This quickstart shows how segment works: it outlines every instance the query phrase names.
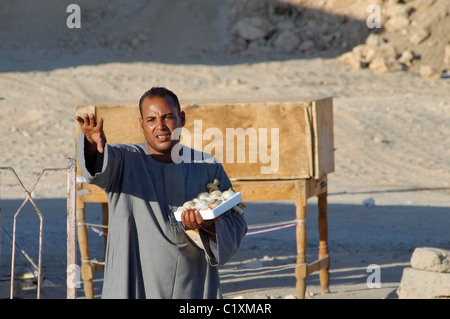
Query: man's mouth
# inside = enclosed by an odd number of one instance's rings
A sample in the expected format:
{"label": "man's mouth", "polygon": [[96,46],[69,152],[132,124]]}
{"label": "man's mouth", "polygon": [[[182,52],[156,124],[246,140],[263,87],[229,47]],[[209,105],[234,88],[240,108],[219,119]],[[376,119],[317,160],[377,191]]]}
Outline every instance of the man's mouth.
{"label": "man's mouth", "polygon": [[159,142],[163,142],[167,141],[171,139],[171,135],[170,133],[166,133],[164,134],[160,134],[156,135],[156,137]]}

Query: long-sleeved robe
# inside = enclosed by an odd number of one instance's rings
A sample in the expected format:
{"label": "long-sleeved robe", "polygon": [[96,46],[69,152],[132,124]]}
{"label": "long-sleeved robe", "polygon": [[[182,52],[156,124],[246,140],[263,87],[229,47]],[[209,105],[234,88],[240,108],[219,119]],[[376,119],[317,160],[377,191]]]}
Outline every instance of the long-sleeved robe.
{"label": "long-sleeved robe", "polygon": [[215,255],[211,249],[209,236],[200,229],[200,234],[205,250],[200,249],[191,242],[186,235],[182,223],[175,219],[173,212],[186,201],[195,197],[201,192],[206,191],[206,184],[216,178],[221,182],[220,189],[225,190],[232,186],[220,162],[211,163],[211,155],[198,152],[182,146],[184,157],[190,151],[192,162],[170,163],[157,162],[150,154],[146,144],[106,144],[104,153],[98,155],[92,173],[87,169],[84,154],[85,135],[81,134],[77,147],[78,158],[82,172],[87,181],[101,187],[107,193],[109,208],[109,230],[107,245],[102,298],[221,298],[219,276],[217,266],[230,260],[238,249],[247,230],[244,216],[228,212],[222,215],[220,221],[215,223],[217,235],[217,251]]}

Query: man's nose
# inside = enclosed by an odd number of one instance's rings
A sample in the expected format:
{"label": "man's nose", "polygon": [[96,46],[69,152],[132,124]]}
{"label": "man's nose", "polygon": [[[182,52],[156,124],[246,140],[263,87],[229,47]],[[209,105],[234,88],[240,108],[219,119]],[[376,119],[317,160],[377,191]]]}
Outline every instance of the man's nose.
{"label": "man's nose", "polygon": [[166,128],[165,122],[164,119],[160,118],[157,118],[156,121],[156,129],[161,130]]}

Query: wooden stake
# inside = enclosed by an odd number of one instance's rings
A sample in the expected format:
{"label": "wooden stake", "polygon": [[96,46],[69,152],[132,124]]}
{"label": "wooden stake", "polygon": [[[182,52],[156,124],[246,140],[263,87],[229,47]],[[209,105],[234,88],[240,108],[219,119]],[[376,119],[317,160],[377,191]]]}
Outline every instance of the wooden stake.
{"label": "wooden stake", "polygon": [[[69,158],[68,161],[68,168],[67,191],[67,271],[70,265],[76,265],[76,163],[75,159]],[[76,299],[76,287],[73,283],[73,285],[67,285],[67,299]]]}
{"label": "wooden stake", "polygon": [[[329,258],[328,248],[327,244],[328,240],[328,230],[327,207],[327,192],[318,195],[318,211],[319,209],[318,218],[319,240],[319,252],[318,256],[319,260],[323,258]],[[319,275],[321,286],[322,293],[329,293],[329,266],[320,269]]]}

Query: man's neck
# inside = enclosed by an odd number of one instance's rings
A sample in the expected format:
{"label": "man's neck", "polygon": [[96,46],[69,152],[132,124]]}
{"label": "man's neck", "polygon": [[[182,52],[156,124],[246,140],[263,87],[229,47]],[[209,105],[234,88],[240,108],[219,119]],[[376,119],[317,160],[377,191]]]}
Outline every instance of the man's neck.
{"label": "man's neck", "polygon": [[151,154],[152,158],[156,160],[157,161],[167,163],[173,163],[173,161],[170,155],[168,156],[165,154]]}
{"label": "man's neck", "polygon": [[173,163],[171,152],[165,153],[158,152],[154,150],[147,144],[147,149],[149,153],[152,157],[154,159],[157,161],[167,163]]}

